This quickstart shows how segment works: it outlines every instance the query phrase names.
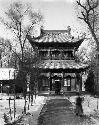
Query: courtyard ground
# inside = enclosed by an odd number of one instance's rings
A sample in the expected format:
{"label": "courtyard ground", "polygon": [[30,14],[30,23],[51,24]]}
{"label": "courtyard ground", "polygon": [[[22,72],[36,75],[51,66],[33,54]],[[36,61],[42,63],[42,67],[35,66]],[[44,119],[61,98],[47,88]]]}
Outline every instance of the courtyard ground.
{"label": "courtyard ground", "polygon": [[[30,105],[28,111],[28,99],[27,102],[27,115],[24,115],[23,119],[23,123],[27,125],[37,125],[39,115],[44,105],[45,103],[46,105],[46,101],[56,99],[60,99],[60,98],[64,100],[68,100],[72,105],[71,104],[72,108],[72,111],[74,111],[75,107],[75,100],[76,96],[70,95],[72,96],[50,96],[49,93],[46,97],[45,94],[44,94],[42,95],[37,96],[37,99],[36,97],[34,104],[33,102],[33,106]],[[95,125],[99,125],[99,99],[98,97],[94,97],[89,95],[83,95],[84,99],[83,104],[84,115],[91,119],[91,120],[94,124]],[[4,121],[3,116],[4,113],[9,113],[9,103],[7,99],[8,97],[7,95],[3,95],[3,97],[1,94],[2,101],[1,99],[0,102],[0,125],[4,125]],[[17,99],[16,102],[16,118],[17,120],[18,116],[21,116],[22,114],[23,109],[24,105],[24,100],[23,98],[21,99]],[[13,118],[13,100],[11,100],[12,116]]]}
{"label": "courtyard ground", "polygon": [[85,115],[82,117],[76,116],[74,111],[73,108],[72,103],[67,99],[62,98],[64,97],[60,97],[60,98],[56,96],[54,99],[54,97],[49,100],[47,100],[47,102],[44,106],[39,116],[38,121],[38,125],[94,125],[94,121],[89,117],[86,115]]}
{"label": "courtyard ground", "polygon": [[[30,103],[29,108],[28,110],[28,105],[29,103],[27,98],[27,103],[26,110],[27,114],[31,114],[31,116],[33,115],[34,120],[32,121],[36,121],[40,112],[40,111],[42,107],[45,103],[46,99],[46,97],[42,96],[36,96],[36,100],[34,96],[34,101],[32,107]],[[19,117],[24,116],[24,123],[27,123],[28,119],[27,120],[28,116],[29,115],[24,115],[22,114],[24,107],[24,101],[23,97],[22,99],[16,99],[15,103],[16,107],[16,114],[14,119],[14,110],[13,106],[14,108],[14,103],[13,96],[10,96],[12,98],[10,106],[11,108],[12,113],[11,111],[12,123],[15,119],[16,121]],[[0,125],[4,125],[5,123],[3,117],[4,113],[5,113],[9,116],[10,116],[9,113],[9,96],[7,94],[0,94]]]}

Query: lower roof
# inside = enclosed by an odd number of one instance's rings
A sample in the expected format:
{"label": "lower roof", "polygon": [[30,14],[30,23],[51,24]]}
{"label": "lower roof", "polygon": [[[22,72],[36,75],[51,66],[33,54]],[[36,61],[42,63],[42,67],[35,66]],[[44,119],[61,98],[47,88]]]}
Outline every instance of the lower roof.
{"label": "lower roof", "polygon": [[67,70],[68,68],[69,72],[71,69],[71,71],[76,70],[74,71],[79,70],[83,70],[87,68],[89,66],[87,64],[79,63],[78,63],[73,60],[46,60],[42,61],[39,65],[39,68],[47,70],[56,70],[56,71],[61,69],[62,70]]}

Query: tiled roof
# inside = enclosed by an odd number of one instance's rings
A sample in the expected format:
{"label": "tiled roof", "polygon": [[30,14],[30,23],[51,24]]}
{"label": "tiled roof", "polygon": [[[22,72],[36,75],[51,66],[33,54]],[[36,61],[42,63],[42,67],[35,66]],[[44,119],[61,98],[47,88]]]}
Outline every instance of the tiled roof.
{"label": "tiled roof", "polygon": [[79,69],[82,68],[80,69],[88,67],[88,65],[81,63],[77,63],[74,61],[70,60],[66,61],[68,60],[44,60],[44,62],[43,60],[39,66],[39,68],[48,69]]}
{"label": "tiled roof", "polygon": [[43,41],[43,43],[50,42],[48,43],[55,42],[63,43],[68,42],[76,42],[80,39],[76,38],[74,38],[70,33],[69,34],[67,30],[45,30],[43,31],[44,35],[39,39],[36,39],[36,42],[42,43]]}

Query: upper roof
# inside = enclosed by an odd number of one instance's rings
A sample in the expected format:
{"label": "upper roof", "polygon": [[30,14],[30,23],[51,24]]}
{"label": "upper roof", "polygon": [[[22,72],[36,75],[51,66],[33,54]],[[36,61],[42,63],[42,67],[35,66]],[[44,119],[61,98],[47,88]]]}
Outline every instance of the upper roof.
{"label": "upper roof", "polygon": [[40,42],[38,43],[44,42],[42,43],[49,42],[61,42],[59,43],[68,42],[73,42],[77,41],[77,39],[73,39],[75,38],[70,34],[69,34],[67,30],[44,30],[43,33],[44,33],[43,37],[39,38],[41,39],[36,39],[36,42]]}
{"label": "upper roof", "polygon": [[36,44],[39,46],[41,45],[42,46],[46,45],[49,46],[55,46],[58,42],[59,46],[62,45],[64,46],[64,44],[67,46],[71,45],[76,46],[74,47],[80,46],[83,41],[83,40],[81,37],[80,40],[77,36],[77,38],[74,38],[74,36],[72,36],[69,30],[41,30],[41,35],[37,37],[36,38],[32,36],[28,36],[28,38],[31,44],[35,43]]}

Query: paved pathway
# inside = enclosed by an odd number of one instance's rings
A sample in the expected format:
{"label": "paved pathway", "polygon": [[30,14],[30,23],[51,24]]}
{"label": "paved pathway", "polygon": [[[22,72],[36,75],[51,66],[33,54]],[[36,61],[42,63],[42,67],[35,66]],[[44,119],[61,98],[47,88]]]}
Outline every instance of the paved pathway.
{"label": "paved pathway", "polygon": [[75,115],[74,110],[72,104],[69,102],[70,101],[61,97],[55,96],[57,97],[52,97],[48,100],[47,101],[47,102],[42,109],[38,119],[38,125],[94,125],[96,124],[92,122],[90,118],[86,116],[80,117]]}

